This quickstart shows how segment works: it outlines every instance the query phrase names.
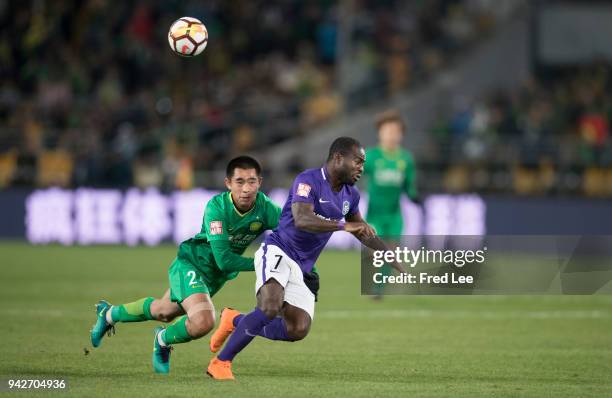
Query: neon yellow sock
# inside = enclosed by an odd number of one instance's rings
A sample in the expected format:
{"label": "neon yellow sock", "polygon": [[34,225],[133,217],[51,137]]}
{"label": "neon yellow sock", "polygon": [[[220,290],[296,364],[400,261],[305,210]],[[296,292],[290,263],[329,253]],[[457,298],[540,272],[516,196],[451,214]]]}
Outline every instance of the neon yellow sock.
{"label": "neon yellow sock", "polygon": [[112,307],[111,316],[113,322],[140,322],[154,319],[151,314],[150,307],[154,299],[153,297],[146,297],[148,298],[143,298],[134,302]]}

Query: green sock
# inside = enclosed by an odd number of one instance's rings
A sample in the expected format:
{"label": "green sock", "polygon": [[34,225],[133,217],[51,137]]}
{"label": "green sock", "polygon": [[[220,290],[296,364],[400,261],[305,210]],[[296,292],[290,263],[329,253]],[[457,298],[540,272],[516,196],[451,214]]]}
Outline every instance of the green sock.
{"label": "green sock", "polygon": [[173,344],[189,342],[193,339],[188,333],[186,325],[186,322],[188,318],[187,315],[184,315],[167,328],[162,336],[163,342],[169,345]]}
{"label": "green sock", "polygon": [[154,319],[151,314],[150,309],[151,304],[155,299],[152,297],[147,297],[134,302],[112,307],[111,312],[111,317],[114,322],[140,322]]}

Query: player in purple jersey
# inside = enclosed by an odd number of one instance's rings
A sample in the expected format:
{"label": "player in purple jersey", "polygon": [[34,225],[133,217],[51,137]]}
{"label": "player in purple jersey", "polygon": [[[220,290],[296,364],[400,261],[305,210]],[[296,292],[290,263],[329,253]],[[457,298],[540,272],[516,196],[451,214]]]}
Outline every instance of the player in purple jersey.
{"label": "player in purple jersey", "polygon": [[[228,343],[218,355],[210,361],[207,373],[215,379],[234,379],[231,369],[231,360],[258,335],[272,340],[295,341],[303,339],[308,333],[314,315],[315,295],[318,288],[318,277],[312,273],[314,264],[334,231],[346,231],[352,233],[365,245],[376,250],[385,250],[386,246],[375,234],[374,230],[361,216],[358,209],[360,195],[354,184],[362,176],[366,154],[358,141],[349,137],[341,137],[332,142],[326,164],[319,168],[307,170],[296,177],[281,214],[278,227],[265,240],[255,255],[257,308],[246,315],[229,308],[223,309],[219,328],[211,338],[211,350],[216,353],[231,333]],[[398,271],[404,272],[400,265],[395,264]]]}

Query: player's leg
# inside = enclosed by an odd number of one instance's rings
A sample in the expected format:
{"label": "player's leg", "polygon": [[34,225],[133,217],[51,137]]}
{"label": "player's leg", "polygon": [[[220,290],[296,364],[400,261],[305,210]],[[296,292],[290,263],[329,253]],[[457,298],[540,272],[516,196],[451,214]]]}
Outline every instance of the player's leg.
{"label": "player's leg", "polygon": [[291,271],[286,254],[279,248],[272,245],[262,244],[261,248],[255,253],[254,262],[255,260],[257,306],[253,311],[243,316],[240,320],[227,343],[219,355],[211,360],[207,373],[215,379],[234,379],[231,369],[231,362],[235,356],[251,342],[255,336],[261,333],[264,327],[274,320],[281,312],[284,301],[284,288],[288,283]]}
{"label": "player's leg", "polygon": [[171,289],[165,293],[163,297],[157,300],[152,297],[145,297],[130,303],[114,306],[104,300],[100,300],[96,305],[96,322],[90,332],[90,338],[93,346],[98,347],[101,343],[102,339],[104,335],[114,333],[114,324],[118,322],[140,322],[150,320],[158,320],[166,322],[171,320],[182,313],[181,307],[173,300],[171,295],[173,282],[180,283],[178,272],[183,262],[177,257],[170,267],[169,272]]}
{"label": "player's leg", "polygon": [[[287,257],[288,265],[291,271],[284,292],[282,317],[275,317],[258,335],[272,340],[287,341],[295,341],[300,340],[306,336],[313,318],[316,295],[319,289],[318,274],[314,272],[304,275],[298,265]],[[221,315],[219,326],[211,338],[210,346],[211,352],[217,352],[245,315],[231,308],[224,308]],[[273,258],[277,259],[280,254],[276,253]]]}
{"label": "player's leg", "polygon": [[281,318],[276,318],[262,330],[262,336],[272,340],[293,341],[298,341],[305,338],[309,331],[314,316],[315,300],[315,295],[306,285],[302,271],[295,262],[289,260],[289,266],[292,270],[288,283],[285,287],[284,296],[284,304]]}
{"label": "player's leg", "polygon": [[233,321],[235,328],[227,344],[219,355],[211,361],[208,370],[208,374],[217,379],[234,379],[231,370],[231,362],[235,356],[251,342],[256,335],[274,340],[289,341],[295,341],[303,339],[308,333],[314,313],[315,296],[305,284],[302,272],[298,265],[275,246],[270,246],[269,252],[264,254],[268,264],[275,264],[273,268],[269,268],[266,274],[266,261],[257,261],[260,254],[256,253],[255,260],[255,268],[258,280],[256,284],[257,298],[257,307],[251,313],[243,315],[235,314]]}
{"label": "player's leg", "polygon": [[[374,228],[378,236],[383,238],[388,234],[387,228],[387,224],[385,216],[373,216],[368,216],[367,222]],[[381,299],[385,288],[381,285],[375,285],[373,289],[373,294],[372,298],[376,300]],[[380,270],[384,274],[390,272],[384,267]]]}
{"label": "player's leg", "polygon": [[243,315],[236,325],[236,329],[233,334],[224,350],[219,355],[220,360],[231,361],[238,352],[242,350],[256,336],[262,334],[264,327],[281,318],[276,317],[281,314],[284,301],[284,287],[276,279],[270,278],[259,290],[257,296],[257,307],[250,313]]}
{"label": "player's leg", "polygon": [[272,340],[297,341],[304,339],[308,335],[312,321],[311,317],[305,310],[287,303],[286,302],[283,310],[283,314],[282,318],[277,318],[284,324],[275,325],[269,324],[264,331],[264,337]]}
{"label": "player's leg", "polygon": [[[301,340],[307,336],[312,322],[312,317],[308,311],[293,305],[285,301],[282,308],[281,316],[276,316],[259,331],[256,335],[272,340],[293,342]],[[221,320],[227,322],[231,322],[231,329],[228,335],[236,328],[247,314],[242,314],[235,310],[226,307],[223,312]],[[270,312],[263,303],[268,287],[262,287],[263,293],[258,294],[258,307],[265,313],[271,314],[277,311]],[[211,350],[215,353],[218,349],[214,350],[211,340]],[[224,340],[219,342],[222,346]],[[285,300],[287,295],[285,288]],[[307,307],[315,307],[309,305]]]}
{"label": "player's leg", "polygon": [[120,322],[140,322],[150,320],[157,320],[163,322],[170,322],[179,315],[185,313],[177,303],[171,301],[170,296],[170,290],[169,288],[159,300],[152,297],[143,298],[131,303],[124,304],[116,306],[112,306],[106,318],[110,323],[114,324]]}
{"label": "player's leg", "polygon": [[170,353],[173,345],[185,343],[201,337],[207,334],[214,326],[214,307],[208,294],[200,293],[196,293],[189,296],[182,301],[181,305],[186,313],[166,328],[160,327],[155,328],[154,333],[154,347],[152,359],[153,368],[156,373],[168,373],[170,368]]}
{"label": "player's leg", "polygon": [[240,320],[227,343],[218,356],[212,359],[206,372],[212,377],[219,380],[233,380],[234,378],[231,368],[231,362],[237,354],[245,348],[255,337],[261,333],[265,326],[271,323],[281,312],[283,304],[284,288],[277,280],[270,278],[259,290],[257,296],[257,307],[251,312],[243,316]]}
{"label": "player's leg", "polygon": [[185,343],[203,336],[209,332],[214,326],[214,307],[209,292],[209,288],[201,272],[186,261],[176,259],[169,271],[170,287],[170,300],[174,303],[179,303],[185,315],[179,317],[176,321],[166,328],[159,327],[154,330],[154,348],[152,361],[154,369],[157,373],[168,373],[171,345]]}
{"label": "player's leg", "polygon": [[168,345],[184,343],[202,337],[210,332],[214,326],[214,306],[210,297],[208,294],[198,293],[189,296],[180,303],[186,313],[161,333],[160,338],[163,345]]}
{"label": "player's leg", "polygon": [[151,320],[156,320],[164,322],[170,322],[179,315],[184,313],[182,309],[178,304],[171,301],[170,296],[170,290],[167,290],[161,299],[155,299],[151,297],[142,298],[133,302],[114,306],[102,299],[96,306],[96,323],[93,327],[90,333],[91,342],[94,347],[99,347],[105,334],[114,332],[114,325],[119,322],[139,322]]}
{"label": "player's leg", "polygon": [[133,302],[114,306],[102,299],[96,306],[96,323],[92,329],[90,335],[92,344],[95,348],[99,346],[105,334],[114,331],[114,325],[119,322],[139,322],[151,320],[158,320],[166,322],[171,320],[182,312],[181,308],[177,304],[170,301],[170,293],[169,289],[161,299],[156,299],[149,297],[142,298]]}
{"label": "player's leg", "polygon": [[[258,333],[258,336],[271,340],[292,342],[301,340],[308,334],[310,327],[311,319],[308,313],[285,302],[283,306],[282,316],[277,316]],[[221,348],[227,339],[235,329],[246,314],[241,313],[231,308],[224,308],[220,318],[219,327],[211,337],[210,346],[211,353],[218,352]]]}
{"label": "player's leg", "polygon": [[[389,247],[397,247],[399,244],[403,227],[401,211],[397,213],[389,214],[384,216],[380,216],[376,218],[377,227],[375,228],[379,237],[380,237],[386,242]],[[374,286],[374,294],[373,299],[378,300],[382,299],[384,294],[385,286],[381,284]],[[390,265],[384,264],[380,271],[384,277],[392,274],[392,269]]]}
{"label": "player's leg", "polygon": [[[257,300],[257,306],[253,312],[262,317],[266,317],[262,310],[264,308],[272,322],[282,309],[284,302],[284,288],[289,282],[291,270],[287,263],[288,257],[277,247],[273,245],[262,244],[255,254],[254,259],[256,275],[256,284],[255,288]],[[237,311],[230,308],[225,308],[222,312],[219,328],[215,332],[211,338],[210,348],[212,352],[217,352],[221,347],[227,338],[248,314],[241,314]],[[255,333],[252,326],[248,333]]]}
{"label": "player's leg", "polygon": [[170,322],[176,318],[177,316],[185,314],[184,310],[178,303],[171,301],[171,293],[169,288],[161,299],[156,299],[151,302],[149,311],[151,315],[154,319],[165,323]]}
{"label": "player's leg", "polygon": [[[299,318],[295,311],[300,309],[284,303],[282,311],[282,316],[276,316],[265,326],[261,330],[257,335],[271,340],[286,341],[295,341],[300,340],[306,335],[310,325]],[[210,346],[211,353],[218,352],[228,338],[247,314],[244,314],[231,308],[224,308],[222,311],[218,328],[211,337]]]}

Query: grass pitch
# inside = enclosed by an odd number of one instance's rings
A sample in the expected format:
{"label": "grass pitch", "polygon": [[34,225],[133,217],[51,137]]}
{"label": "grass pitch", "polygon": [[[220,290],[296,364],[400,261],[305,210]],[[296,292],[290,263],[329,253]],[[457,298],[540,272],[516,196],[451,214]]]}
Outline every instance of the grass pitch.
{"label": "grass pitch", "polygon": [[[0,243],[0,312],[2,319],[0,326],[0,378],[67,378],[70,390],[48,394],[62,396],[192,396],[231,397],[320,396],[503,397],[595,397],[612,396],[612,296],[532,296],[442,297],[394,296],[379,302],[360,296],[359,253],[326,251],[320,258],[321,290],[312,330],[304,341],[293,343],[271,342],[259,337],[234,361],[235,382],[215,382],[203,374],[210,357],[207,338],[174,347],[170,376],[154,375],[151,368],[152,331],[156,323],[118,324],[116,337],[106,338],[97,350],[90,346],[88,332],[94,321],[94,303],[102,297],[117,304],[148,296],[160,296],[167,287],[167,268],[175,254],[175,247],[144,248],[106,247],[36,247],[15,243]],[[247,312],[254,307],[253,274],[247,272],[228,284],[213,300],[218,310],[227,305]]]}

